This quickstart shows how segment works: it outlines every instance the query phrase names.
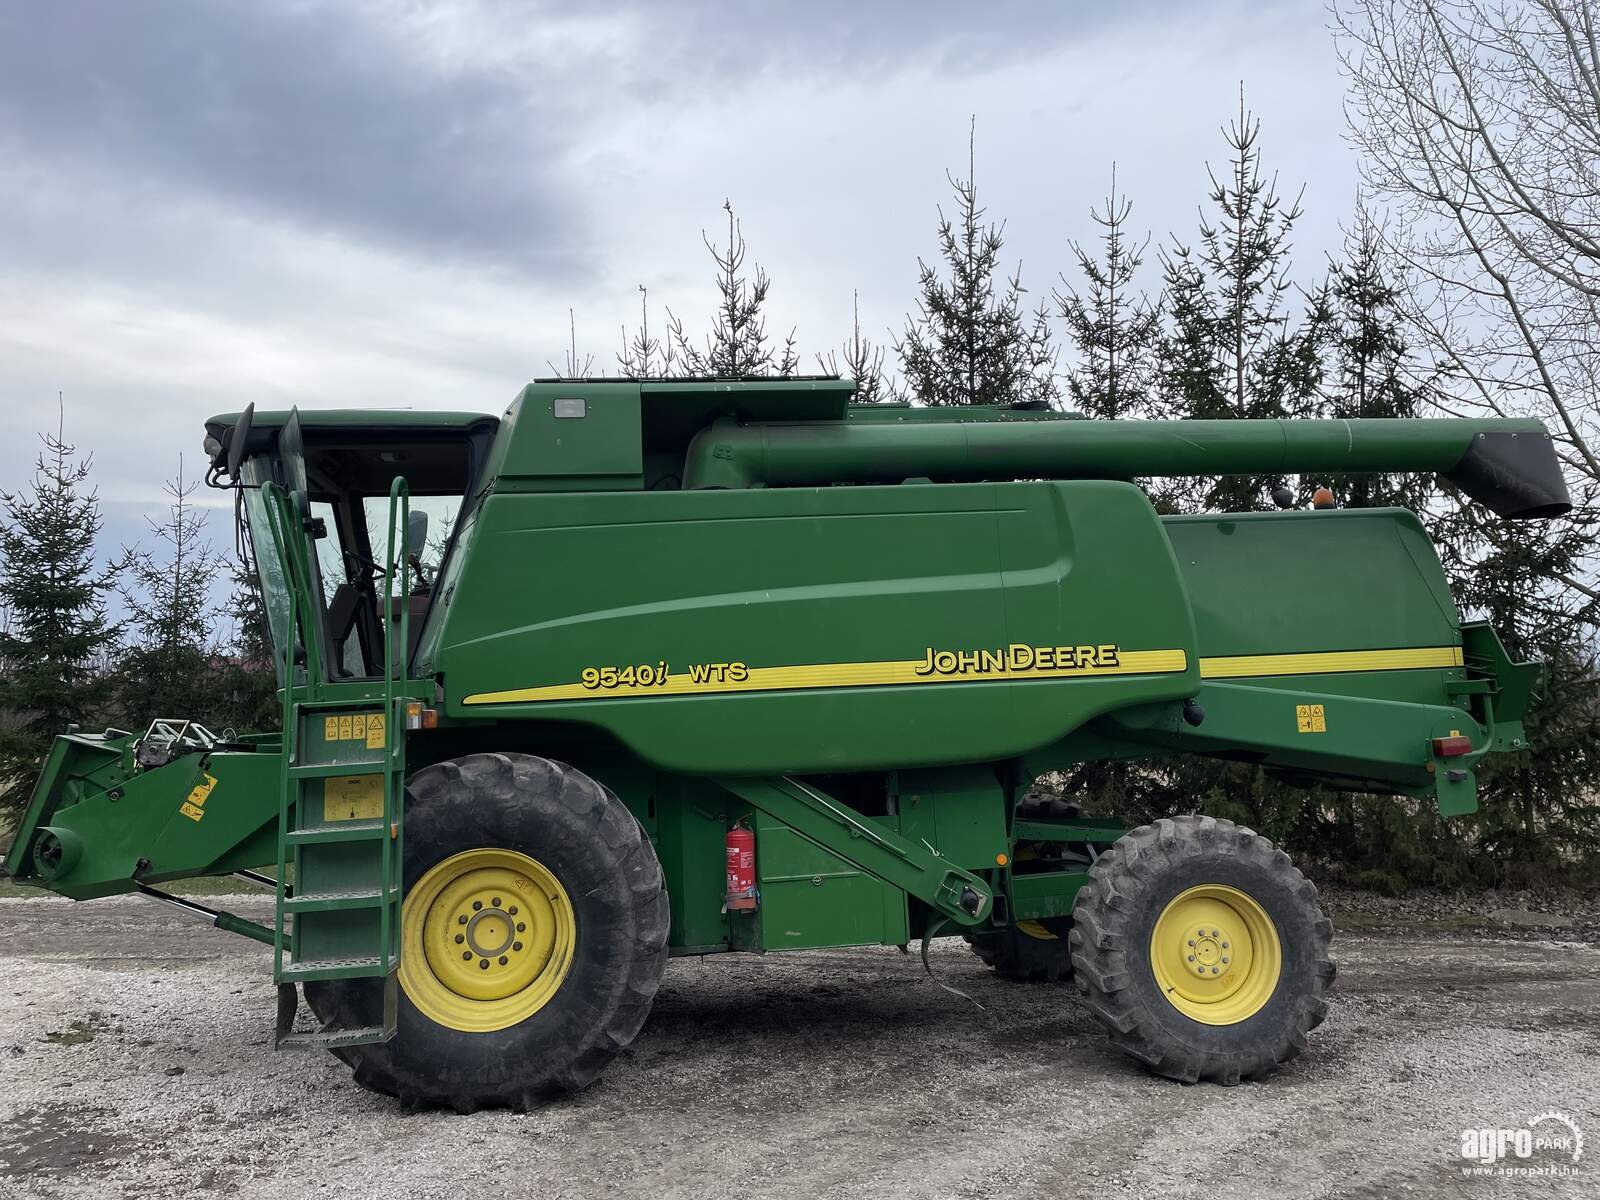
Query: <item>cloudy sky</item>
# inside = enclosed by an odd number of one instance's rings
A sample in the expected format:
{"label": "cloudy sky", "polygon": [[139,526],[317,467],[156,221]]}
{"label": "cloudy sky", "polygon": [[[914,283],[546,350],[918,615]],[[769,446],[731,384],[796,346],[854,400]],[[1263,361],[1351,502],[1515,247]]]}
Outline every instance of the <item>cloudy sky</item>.
{"label": "cloudy sky", "polygon": [[111,541],[136,537],[182,453],[193,471],[206,415],[246,405],[445,407],[499,412],[521,384],[562,359],[571,307],[581,349],[612,370],[621,324],[637,322],[640,283],[697,327],[714,296],[700,230],[716,228],[725,196],[736,204],[752,254],[772,275],[770,328],[794,328],[808,359],[846,336],[856,288],[866,334],[887,339],[913,301],[917,256],[930,254],[946,166],[964,166],[968,118],[976,115],[979,193],[1036,296],[1068,265],[1067,240],[1094,236],[1087,209],[1103,195],[1113,160],[1139,229],[1191,238],[1208,162],[1226,159],[1218,128],[1236,110],[1239,82],[1262,120],[1265,161],[1289,193],[1307,185],[1295,259],[1308,278],[1338,244],[1355,196],[1355,160],[1342,140],[1341,87],[1321,0],[1265,3],[1129,0],[1116,4],[813,1],[791,4],[344,0],[219,4],[208,0],[57,0],[0,7],[0,491],[24,482],[38,429],[54,424],[57,391],[65,395],[68,438],[93,453]]}

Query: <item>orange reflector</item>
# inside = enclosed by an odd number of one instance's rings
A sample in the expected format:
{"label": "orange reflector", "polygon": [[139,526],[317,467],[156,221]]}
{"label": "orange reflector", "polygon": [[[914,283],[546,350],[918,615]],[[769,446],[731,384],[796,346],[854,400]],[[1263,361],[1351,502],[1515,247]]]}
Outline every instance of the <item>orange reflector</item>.
{"label": "orange reflector", "polygon": [[1432,739],[1433,754],[1437,757],[1443,758],[1460,756],[1470,753],[1472,749],[1472,744],[1469,737],[1458,735]]}
{"label": "orange reflector", "polygon": [[996,864],[1003,867],[1009,861],[1007,855],[1003,853],[996,854]]}
{"label": "orange reflector", "polygon": [[421,728],[430,730],[437,728],[439,715],[437,709],[427,708],[422,710],[421,717]]}

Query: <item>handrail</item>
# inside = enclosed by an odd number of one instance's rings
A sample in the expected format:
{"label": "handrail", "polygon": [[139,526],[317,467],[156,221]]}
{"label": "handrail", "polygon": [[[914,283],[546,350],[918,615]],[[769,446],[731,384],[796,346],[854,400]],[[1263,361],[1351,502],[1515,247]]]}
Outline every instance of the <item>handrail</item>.
{"label": "handrail", "polygon": [[294,763],[297,750],[296,725],[294,709],[295,667],[294,648],[297,640],[298,588],[294,579],[288,551],[289,539],[283,525],[283,507],[288,499],[280,487],[269,482],[263,485],[262,496],[275,552],[284,569],[288,606],[283,648],[284,666],[282,696],[282,720],[283,742],[279,794],[279,824],[273,931],[274,979],[281,978],[285,943],[282,914],[286,891],[288,833],[292,791],[288,772]]}
{"label": "handrail", "polygon": [[[384,949],[385,965],[399,954],[389,901],[396,865],[403,860],[402,824],[399,809],[404,788],[402,755],[405,716],[403,686],[409,671],[409,608],[406,575],[408,566],[409,486],[404,476],[396,476],[390,487],[386,554],[383,689],[386,724],[384,743],[384,823],[390,834],[389,852],[382,855],[380,886],[380,946]],[[396,623],[399,627],[398,662],[394,640]],[[397,570],[399,585],[396,596]]]}

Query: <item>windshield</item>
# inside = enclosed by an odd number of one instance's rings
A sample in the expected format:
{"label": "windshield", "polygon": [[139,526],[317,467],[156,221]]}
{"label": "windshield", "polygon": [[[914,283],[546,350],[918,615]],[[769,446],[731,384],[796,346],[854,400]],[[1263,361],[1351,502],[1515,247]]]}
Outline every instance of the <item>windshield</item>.
{"label": "windshield", "polygon": [[279,685],[284,685],[285,646],[288,636],[290,602],[288,585],[268,522],[265,498],[259,486],[259,460],[253,460],[246,469],[246,485],[243,489],[247,542],[261,590],[274,656],[274,662]]}

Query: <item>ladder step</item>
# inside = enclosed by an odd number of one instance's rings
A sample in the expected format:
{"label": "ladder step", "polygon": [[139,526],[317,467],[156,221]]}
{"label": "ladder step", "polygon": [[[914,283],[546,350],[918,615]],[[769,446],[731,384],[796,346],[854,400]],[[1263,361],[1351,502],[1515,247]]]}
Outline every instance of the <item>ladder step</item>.
{"label": "ladder step", "polygon": [[307,980],[375,977],[387,975],[395,964],[393,959],[386,963],[377,956],[303,960],[284,964],[281,973],[282,981],[303,981]]}
{"label": "ladder step", "polygon": [[321,778],[344,776],[383,775],[386,766],[380,757],[344,761],[339,763],[294,766],[288,767],[288,774],[293,778]]}
{"label": "ladder step", "polygon": [[352,1046],[390,1042],[395,1035],[395,1028],[376,1025],[366,1027],[296,1032],[285,1035],[276,1042],[277,1048],[303,1048],[332,1050]]}
{"label": "ladder step", "polygon": [[[357,909],[376,907],[383,902],[384,896],[380,889],[375,887],[349,890],[328,890],[289,896],[283,901],[283,912],[306,912]],[[387,898],[394,902],[401,895],[397,889],[390,889]]]}
{"label": "ladder step", "polygon": [[300,845],[307,844],[381,839],[388,836],[389,828],[387,823],[381,819],[358,819],[310,825],[288,832],[286,836],[287,843]]}

